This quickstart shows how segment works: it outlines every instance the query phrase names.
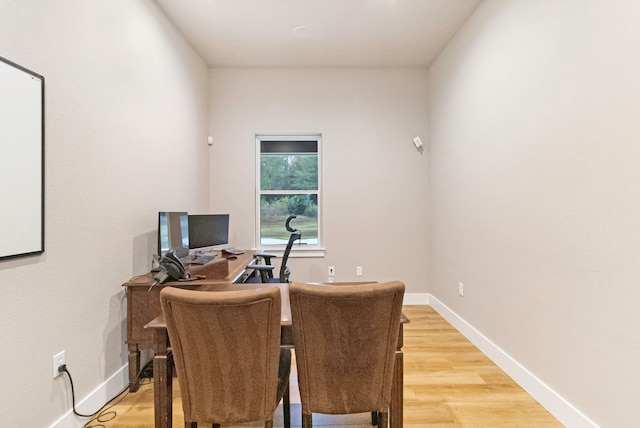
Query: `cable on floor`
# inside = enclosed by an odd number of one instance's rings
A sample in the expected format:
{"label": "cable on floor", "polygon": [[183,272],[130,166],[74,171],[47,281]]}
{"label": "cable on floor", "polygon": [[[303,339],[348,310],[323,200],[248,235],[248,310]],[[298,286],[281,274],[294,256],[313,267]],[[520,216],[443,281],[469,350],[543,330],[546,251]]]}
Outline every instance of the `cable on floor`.
{"label": "cable on floor", "polygon": [[[71,374],[64,364],[59,369],[59,371],[65,373],[69,380],[71,388],[73,413],[77,416],[91,419],[84,424],[82,428],[107,428],[104,424],[115,419],[117,416],[117,412],[109,409],[112,408],[123,400],[131,393],[129,385],[126,386],[111,399],[100,408],[91,414],[83,414],[78,412],[75,405],[75,395],[74,386]],[[134,383],[140,382],[143,374],[147,374],[145,373],[146,366],[138,375]]]}

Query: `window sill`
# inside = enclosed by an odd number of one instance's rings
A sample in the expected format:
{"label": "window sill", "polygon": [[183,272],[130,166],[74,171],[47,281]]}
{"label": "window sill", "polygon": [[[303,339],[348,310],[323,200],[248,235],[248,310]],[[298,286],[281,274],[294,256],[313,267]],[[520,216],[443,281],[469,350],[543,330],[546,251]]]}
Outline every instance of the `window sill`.
{"label": "window sill", "polygon": [[[321,258],[325,257],[326,252],[325,248],[298,248],[294,246],[289,254],[289,258]],[[273,254],[280,258],[283,256],[284,250],[283,248],[274,249],[266,248],[255,248],[252,250],[256,253],[263,252]]]}

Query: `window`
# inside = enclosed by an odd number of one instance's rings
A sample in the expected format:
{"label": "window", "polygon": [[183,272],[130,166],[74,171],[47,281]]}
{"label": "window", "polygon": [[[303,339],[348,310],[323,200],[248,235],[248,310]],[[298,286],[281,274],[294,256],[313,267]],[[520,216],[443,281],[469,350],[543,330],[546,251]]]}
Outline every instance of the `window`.
{"label": "window", "polygon": [[[289,215],[297,215],[290,225],[302,232],[302,248],[307,249],[320,249],[322,243],[321,237],[320,146],[321,140],[320,135],[277,136],[268,136],[260,135],[256,137],[257,149],[257,202],[257,237],[256,241],[259,247],[284,248],[291,234],[285,228],[285,221]],[[293,251],[301,249],[296,245]]]}

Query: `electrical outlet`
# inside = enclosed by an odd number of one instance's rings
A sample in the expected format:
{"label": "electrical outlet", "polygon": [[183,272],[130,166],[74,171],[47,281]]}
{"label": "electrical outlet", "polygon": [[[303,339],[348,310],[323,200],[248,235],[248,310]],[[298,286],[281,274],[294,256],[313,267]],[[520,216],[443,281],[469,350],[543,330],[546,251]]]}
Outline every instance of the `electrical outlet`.
{"label": "electrical outlet", "polygon": [[53,378],[55,378],[61,375],[63,373],[58,370],[59,366],[66,364],[65,361],[65,352],[64,350],[53,356]]}
{"label": "electrical outlet", "polygon": [[330,277],[334,277],[335,275],[335,270],[334,266],[329,266],[328,269],[328,276]]}
{"label": "electrical outlet", "polygon": [[458,292],[461,297],[464,296],[464,284],[461,282],[459,282],[458,285]]}
{"label": "electrical outlet", "polygon": [[357,266],[356,269],[356,275],[358,276],[362,276],[363,274],[363,270],[362,266]]}

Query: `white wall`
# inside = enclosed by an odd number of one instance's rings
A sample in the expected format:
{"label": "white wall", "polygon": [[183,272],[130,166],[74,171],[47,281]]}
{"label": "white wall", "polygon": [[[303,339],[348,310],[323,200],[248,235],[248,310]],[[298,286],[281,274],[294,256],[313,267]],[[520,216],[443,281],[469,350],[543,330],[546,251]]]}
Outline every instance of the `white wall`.
{"label": "white wall", "polygon": [[[156,245],[157,211],[162,210],[203,210],[208,206],[206,183],[208,179],[207,145],[207,67],[160,13],[153,1],[142,1],[20,0],[0,3],[0,54],[46,77],[46,213],[45,252],[43,256],[0,262],[0,295],[4,305],[0,313],[0,364],[4,369],[2,375],[0,426],[48,426],[71,409],[71,392],[65,377],[52,380],[52,355],[64,349],[79,401],[126,364],[125,326],[126,304],[121,284],[134,275],[147,271]],[[81,413],[97,410],[80,407]]]}
{"label": "white wall", "polygon": [[[427,155],[416,151],[411,138],[421,134],[426,145],[427,125],[427,71],[422,69],[396,70],[344,69],[213,69],[210,74],[210,133],[214,138],[211,158],[210,209],[214,212],[229,212],[231,216],[231,244],[239,248],[254,247],[255,199],[255,135],[261,133],[322,133],[322,143],[325,258],[291,259],[292,279],[298,281],[327,281],[327,266],[335,265],[337,281],[398,279],[406,282],[408,292],[426,292],[427,232],[426,227],[428,180]],[[364,276],[356,277],[356,265],[363,266]]]}
{"label": "white wall", "polygon": [[[430,69],[430,207],[431,292],[600,426],[636,427],[640,418],[637,402],[640,392],[640,337],[639,326],[640,276],[640,120],[640,3],[636,1],[574,0],[485,0]],[[458,281],[465,282],[465,297],[457,296]]]}

